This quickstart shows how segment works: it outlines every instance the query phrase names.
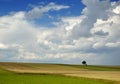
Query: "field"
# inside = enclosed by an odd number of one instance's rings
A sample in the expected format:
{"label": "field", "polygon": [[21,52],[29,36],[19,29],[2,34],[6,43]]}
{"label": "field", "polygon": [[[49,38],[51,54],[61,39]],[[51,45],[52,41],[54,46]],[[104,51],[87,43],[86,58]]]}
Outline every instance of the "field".
{"label": "field", "polygon": [[74,65],[56,64],[44,64],[26,63],[0,63],[0,84],[34,84],[120,84],[120,67],[118,66],[90,66]]}

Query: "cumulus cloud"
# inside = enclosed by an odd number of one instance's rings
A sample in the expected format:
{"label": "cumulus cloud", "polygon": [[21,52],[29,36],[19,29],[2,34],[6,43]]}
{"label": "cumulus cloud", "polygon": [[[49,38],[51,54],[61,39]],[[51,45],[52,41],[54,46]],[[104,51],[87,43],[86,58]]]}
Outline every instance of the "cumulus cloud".
{"label": "cumulus cloud", "polygon": [[100,18],[101,19],[102,19],[106,20],[109,16],[108,15],[109,11],[108,10],[110,9],[111,5],[108,0],[101,1],[97,0],[87,1],[89,0],[84,0],[82,1],[84,5],[85,5],[87,6],[83,9],[82,13],[84,17],[87,17],[85,18],[84,18],[80,24],[76,25],[74,29],[73,30],[73,34],[76,34],[74,36],[78,38],[80,37],[78,36],[87,37],[91,35],[89,31],[90,31],[90,29],[95,25],[93,24],[97,21],[96,20]]}
{"label": "cumulus cloud", "polygon": [[46,28],[42,26],[42,27],[36,24],[31,20],[28,19],[35,19],[40,18],[46,13],[50,11],[58,11],[60,10],[69,8],[69,6],[59,5],[58,5],[54,3],[49,3],[48,5],[44,6],[37,6],[33,7],[31,10],[24,12],[26,11],[21,11],[7,15],[1,16],[0,19],[0,56],[1,60],[8,60],[21,61],[48,62],[52,62],[73,63],[79,63],[83,60],[87,60],[90,64],[120,64],[119,60],[120,42],[120,33],[119,35],[120,29],[120,11],[119,13],[120,6],[120,2],[111,2],[108,0],[102,0],[104,1],[96,0],[82,0],[83,4],[87,6],[82,10],[82,15],[78,16],[70,17],[60,17],[60,20],[56,22],[51,23],[57,27],[55,28]]}
{"label": "cumulus cloud", "polygon": [[45,6],[34,6],[32,10],[31,10],[26,13],[26,17],[30,19],[37,19],[43,17],[41,16],[48,12],[51,11],[58,11],[62,9],[66,9],[70,7],[69,6],[59,5],[56,4],[52,2],[47,5]]}
{"label": "cumulus cloud", "polygon": [[0,43],[0,49],[4,49],[8,48],[8,46],[3,44],[4,43]]}
{"label": "cumulus cloud", "polygon": [[120,46],[120,42],[116,42],[114,43],[107,43],[106,46],[111,47],[119,47]]}
{"label": "cumulus cloud", "polygon": [[101,30],[99,31],[95,31],[94,34],[97,35],[101,36],[105,36],[109,34],[108,32],[105,32]]}

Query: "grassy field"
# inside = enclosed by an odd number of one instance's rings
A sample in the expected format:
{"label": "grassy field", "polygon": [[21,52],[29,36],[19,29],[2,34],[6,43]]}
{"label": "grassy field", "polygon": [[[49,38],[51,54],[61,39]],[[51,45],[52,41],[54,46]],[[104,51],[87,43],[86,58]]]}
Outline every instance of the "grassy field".
{"label": "grassy field", "polygon": [[17,84],[15,83],[20,84],[114,84],[114,83],[110,81],[100,80],[90,79],[84,78],[80,78],[70,77],[58,75],[52,75],[48,74],[44,75],[40,74],[42,75],[38,74],[40,75],[34,74],[20,74],[14,73],[0,69],[0,84]]}
{"label": "grassy field", "polygon": [[0,63],[0,66],[6,69],[13,70],[15,69],[20,70],[28,70],[26,69],[31,70],[45,70],[43,71],[48,70],[59,70],[66,71],[64,70],[71,71],[84,71],[88,70],[91,71],[120,71],[120,66],[97,66],[93,65],[95,66],[91,65],[85,66],[81,65],[77,65],[63,64],[49,64],[35,63]]}
{"label": "grassy field", "polygon": [[[33,64],[25,63],[0,63],[0,84],[17,84],[15,83],[20,84],[119,84],[119,82],[105,80],[101,80],[88,78],[68,76],[64,76],[64,74],[68,74],[67,72],[67,70],[70,74],[71,72],[76,74],[80,71],[81,72],[85,70],[85,71],[89,71],[88,69],[80,68],[80,65],[79,67],[66,65],[50,64],[37,64],[31,63]],[[55,74],[53,73],[58,71],[63,71],[64,73],[60,74],[62,73],[55,73]],[[42,71],[48,71],[46,72],[50,71],[51,72],[52,70],[52,73],[48,73],[44,72],[40,73]],[[21,73],[20,70],[22,71],[26,71]],[[38,73],[33,73],[33,72],[37,72]],[[26,72],[28,71],[29,73]],[[17,71],[18,69],[18,73]]]}
{"label": "grassy field", "polygon": [[93,71],[120,71],[120,66],[100,66],[90,65],[86,66],[80,65],[66,65],[62,64],[65,66],[69,66],[77,68],[90,70]]}

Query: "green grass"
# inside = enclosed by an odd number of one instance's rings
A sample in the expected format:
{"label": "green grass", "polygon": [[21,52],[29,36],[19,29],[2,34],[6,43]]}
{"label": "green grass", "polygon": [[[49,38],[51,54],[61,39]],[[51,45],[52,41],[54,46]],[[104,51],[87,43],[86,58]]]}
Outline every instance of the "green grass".
{"label": "green grass", "polygon": [[0,68],[0,77],[1,75],[5,75],[8,74],[6,75],[15,74],[11,72]]}
{"label": "green grass", "polygon": [[0,84],[113,84],[115,83],[111,81],[101,80],[91,79],[85,78],[81,78],[71,77],[59,75],[52,75],[48,74],[44,75],[40,74],[42,75],[38,74],[19,74],[11,72],[1,69],[0,70]]}
{"label": "green grass", "polygon": [[[32,69],[32,70],[41,69],[46,70],[49,69],[47,70],[51,69],[49,70],[56,69],[54,70],[58,69],[63,70],[63,69],[67,70],[72,69],[70,70],[74,70],[75,67],[75,70],[83,69],[99,71],[120,71],[120,67],[118,66],[119,67],[110,66],[112,67],[108,66],[92,66],[88,65],[90,66],[74,65],[58,64],[44,64],[28,63],[1,63],[1,65],[0,65],[3,69],[0,68],[0,84],[119,84],[119,83],[112,81],[104,80],[92,79],[86,78],[72,77],[60,75],[46,74],[33,74],[31,73],[27,74],[23,73],[25,74],[16,73],[5,70],[3,70],[7,68],[6,67],[13,68],[24,69],[29,69],[27,70]],[[4,67],[2,66],[6,66]]]}
{"label": "green grass", "polygon": [[84,66],[86,65],[68,65],[62,64],[65,66],[69,66],[77,68],[90,70],[97,71],[120,71],[120,66],[100,66],[90,65]]}
{"label": "green grass", "polygon": [[39,70],[79,70],[83,69],[84,71],[84,69],[88,70],[97,71],[120,71],[120,66],[102,66],[90,65],[84,66],[86,65],[77,65],[63,64],[49,64],[35,63],[0,63],[0,65],[4,65],[3,66],[8,68],[8,67],[13,69],[14,68],[19,69],[23,69],[36,70],[36,69]]}

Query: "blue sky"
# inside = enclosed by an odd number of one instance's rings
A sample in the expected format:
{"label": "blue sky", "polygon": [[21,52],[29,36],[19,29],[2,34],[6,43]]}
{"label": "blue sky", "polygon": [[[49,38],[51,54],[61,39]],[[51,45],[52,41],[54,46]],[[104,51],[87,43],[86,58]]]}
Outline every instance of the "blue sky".
{"label": "blue sky", "polygon": [[[34,6],[39,5],[44,6],[50,3],[51,2],[53,2],[57,4],[66,5],[70,6],[70,8],[58,11],[47,12],[47,15],[49,15],[55,18],[50,19],[49,17],[45,15],[40,19],[35,20],[36,24],[42,25],[41,24],[45,26],[53,27],[55,26],[51,24],[51,22],[58,21],[59,17],[72,16],[77,16],[81,15],[81,13],[83,9],[85,6],[82,2],[82,0],[62,0],[64,1],[58,0],[0,0],[0,16],[2,16],[8,14],[12,12],[24,11],[28,11],[31,10],[32,6]],[[119,0],[111,0],[111,2],[117,1]],[[48,24],[46,25],[45,23],[47,22]]]}
{"label": "blue sky", "polygon": [[[83,9],[85,5],[84,6],[82,2],[81,1],[83,0],[62,0],[64,1],[60,0],[0,0],[0,13],[1,11],[0,15],[6,14],[12,11],[25,11],[30,9],[30,5],[29,7],[30,3],[32,5],[44,4],[42,3],[47,4],[51,2],[54,2],[58,4],[68,5],[72,7],[66,11],[63,12],[69,12],[69,11],[73,13],[73,12],[75,13],[71,15],[78,15],[81,13],[79,12],[83,10],[81,9]],[[110,0],[113,1],[120,1],[118,0]],[[62,14],[64,13],[62,12],[61,12]]]}
{"label": "blue sky", "polygon": [[[3,1],[5,0],[0,0],[0,15],[3,16],[1,15],[9,14],[11,12],[26,11],[27,11],[31,10],[32,6],[39,5],[44,6],[50,3],[51,2],[55,2],[53,3],[64,5],[68,5],[71,7],[68,9],[66,9],[58,11],[53,11],[47,12],[47,15],[46,15],[44,15],[41,19],[37,19],[36,22],[37,24],[41,25],[41,24],[45,26],[53,27],[54,25],[51,24],[51,20],[52,22],[57,21],[58,21],[59,17],[64,16],[62,17],[69,16],[78,16],[80,15],[82,10],[85,6],[80,0],[63,0],[65,1],[57,0],[16,0],[18,1],[14,0],[7,0]],[[51,19],[47,16],[48,15],[49,15],[53,17],[55,17]],[[45,23],[47,22],[48,24],[46,25]]]}
{"label": "blue sky", "polygon": [[[82,10],[84,6],[81,2],[80,0],[63,0],[65,1],[57,0],[7,0],[3,1],[5,0],[0,0],[0,11],[2,12],[1,15],[8,13],[12,11],[25,11],[30,9],[31,8],[30,5],[37,5],[42,4],[40,5],[45,5],[51,2],[53,2],[57,4],[68,5],[72,7],[66,11],[63,10],[61,13],[60,11],[58,12],[62,14],[66,14],[67,11],[68,12],[73,12],[75,13],[70,15],[79,15],[81,10]],[[64,11],[65,13],[63,13]]]}
{"label": "blue sky", "polygon": [[120,38],[119,40],[120,34],[119,35],[120,29],[120,27],[119,29],[120,23],[120,0],[0,0],[0,61],[4,61],[27,62],[33,62],[62,63],[66,63],[81,64],[81,60],[86,60],[89,64],[108,65],[120,65],[120,60],[119,62],[120,56],[119,57],[120,51]]}

